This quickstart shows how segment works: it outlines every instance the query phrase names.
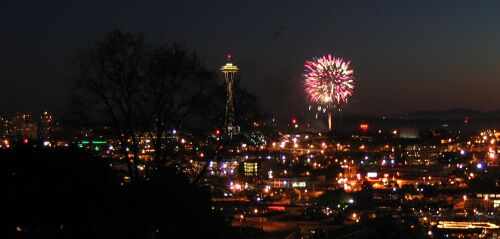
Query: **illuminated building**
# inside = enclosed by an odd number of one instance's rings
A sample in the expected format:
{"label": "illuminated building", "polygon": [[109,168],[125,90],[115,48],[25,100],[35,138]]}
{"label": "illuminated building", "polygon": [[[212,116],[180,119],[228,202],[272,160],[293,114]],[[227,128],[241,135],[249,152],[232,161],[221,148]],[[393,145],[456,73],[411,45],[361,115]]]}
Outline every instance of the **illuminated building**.
{"label": "illuminated building", "polygon": [[398,138],[410,139],[414,139],[419,138],[419,129],[415,128],[400,128],[399,130],[395,131],[397,135]]}
{"label": "illuminated building", "polygon": [[477,193],[475,198],[471,197],[469,201],[468,201],[470,205],[467,206],[471,207],[476,207],[490,209],[495,208],[499,208],[500,206],[500,192],[499,194],[497,190],[496,192],[486,193]]}
{"label": "illuminated building", "polygon": [[231,61],[231,54],[228,54],[228,62],[220,69],[224,74],[226,85],[226,91],[227,95],[226,102],[225,121],[224,130],[225,136],[231,139],[235,132],[236,132],[234,112],[233,88],[235,75],[238,71],[238,67],[234,65]]}
{"label": "illuminated building", "polygon": [[243,167],[244,165],[244,175],[247,176],[255,177],[258,176],[259,170],[259,166],[257,162],[253,161],[254,162],[244,162]]}
{"label": "illuminated building", "polygon": [[48,112],[46,111],[41,114],[39,128],[39,137],[46,138],[52,138],[54,134],[55,129],[54,126],[54,117]]}
{"label": "illuminated building", "polygon": [[9,123],[8,118],[4,116],[0,116],[0,137],[5,137],[9,135],[8,130]]}
{"label": "illuminated building", "polygon": [[31,114],[24,112],[17,112],[11,118],[5,117],[3,121],[4,131],[4,136],[13,137],[19,137],[34,138],[36,137],[37,129],[36,125],[32,121]]}
{"label": "illuminated building", "polygon": [[33,120],[30,113],[24,112],[17,112],[11,115],[0,117],[0,133],[2,137],[29,138],[34,138],[41,137],[48,138],[52,138],[55,130],[55,126],[54,117],[48,112],[43,112],[40,117],[40,121]]}

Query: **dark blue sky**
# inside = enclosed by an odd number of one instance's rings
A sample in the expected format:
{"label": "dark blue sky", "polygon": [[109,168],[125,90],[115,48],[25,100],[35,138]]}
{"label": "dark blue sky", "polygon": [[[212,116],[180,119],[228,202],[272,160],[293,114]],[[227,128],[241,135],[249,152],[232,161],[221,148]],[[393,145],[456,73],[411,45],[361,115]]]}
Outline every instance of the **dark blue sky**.
{"label": "dark blue sky", "polygon": [[352,60],[357,82],[355,95],[345,109],[348,113],[378,115],[390,115],[419,110],[440,110],[459,107],[483,110],[500,109],[500,1],[494,1],[300,1],[237,1],[233,0],[167,1],[107,1],[103,0],[55,1],[17,1],[3,2],[0,8],[0,111],[30,110],[35,111],[46,109],[60,111],[65,109],[71,84],[71,54],[75,49],[88,47],[93,41],[102,37],[106,31],[117,29],[143,33],[150,39],[162,38],[183,43],[197,52],[210,68],[216,69],[224,63],[226,52],[231,51],[241,70],[241,84],[259,97],[268,113],[274,112],[277,116],[304,115],[307,105],[302,88],[301,77],[304,61],[310,57],[331,53]]}

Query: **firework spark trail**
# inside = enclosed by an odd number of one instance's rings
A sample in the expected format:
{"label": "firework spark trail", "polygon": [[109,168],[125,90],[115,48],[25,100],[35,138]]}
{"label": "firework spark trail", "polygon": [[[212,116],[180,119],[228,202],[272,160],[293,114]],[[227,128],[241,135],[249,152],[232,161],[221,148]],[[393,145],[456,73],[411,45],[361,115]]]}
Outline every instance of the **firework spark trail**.
{"label": "firework spark trail", "polygon": [[330,54],[324,56],[310,60],[305,62],[305,71],[303,75],[306,92],[311,102],[318,105],[317,109],[325,114],[328,110],[329,120],[329,127],[331,130],[331,110],[347,102],[348,98],[352,96],[354,88],[353,71],[350,67],[350,62],[338,57],[335,57]]}

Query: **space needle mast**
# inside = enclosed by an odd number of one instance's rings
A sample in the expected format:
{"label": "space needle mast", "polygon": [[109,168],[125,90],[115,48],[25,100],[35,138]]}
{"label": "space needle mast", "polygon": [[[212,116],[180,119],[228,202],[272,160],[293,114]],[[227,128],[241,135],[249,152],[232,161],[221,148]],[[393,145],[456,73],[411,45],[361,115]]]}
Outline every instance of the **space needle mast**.
{"label": "space needle mast", "polygon": [[227,61],[226,65],[222,66],[219,70],[224,73],[225,80],[226,84],[226,94],[227,92],[226,105],[225,118],[224,133],[227,138],[232,139],[232,137],[236,131],[235,122],[234,109],[233,88],[235,75],[239,70],[237,66],[233,65],[230,52],[227,56]]}

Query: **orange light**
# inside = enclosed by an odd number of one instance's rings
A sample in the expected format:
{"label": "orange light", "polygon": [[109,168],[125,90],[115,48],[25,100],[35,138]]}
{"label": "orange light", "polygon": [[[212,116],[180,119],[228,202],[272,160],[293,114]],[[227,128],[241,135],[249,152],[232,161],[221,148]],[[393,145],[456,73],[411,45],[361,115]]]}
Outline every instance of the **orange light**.
{"label": "orange light", "polygon": [[366,131],[369,129],[369,125],[367,124],[360,124],[359,127],[361,130]]}

